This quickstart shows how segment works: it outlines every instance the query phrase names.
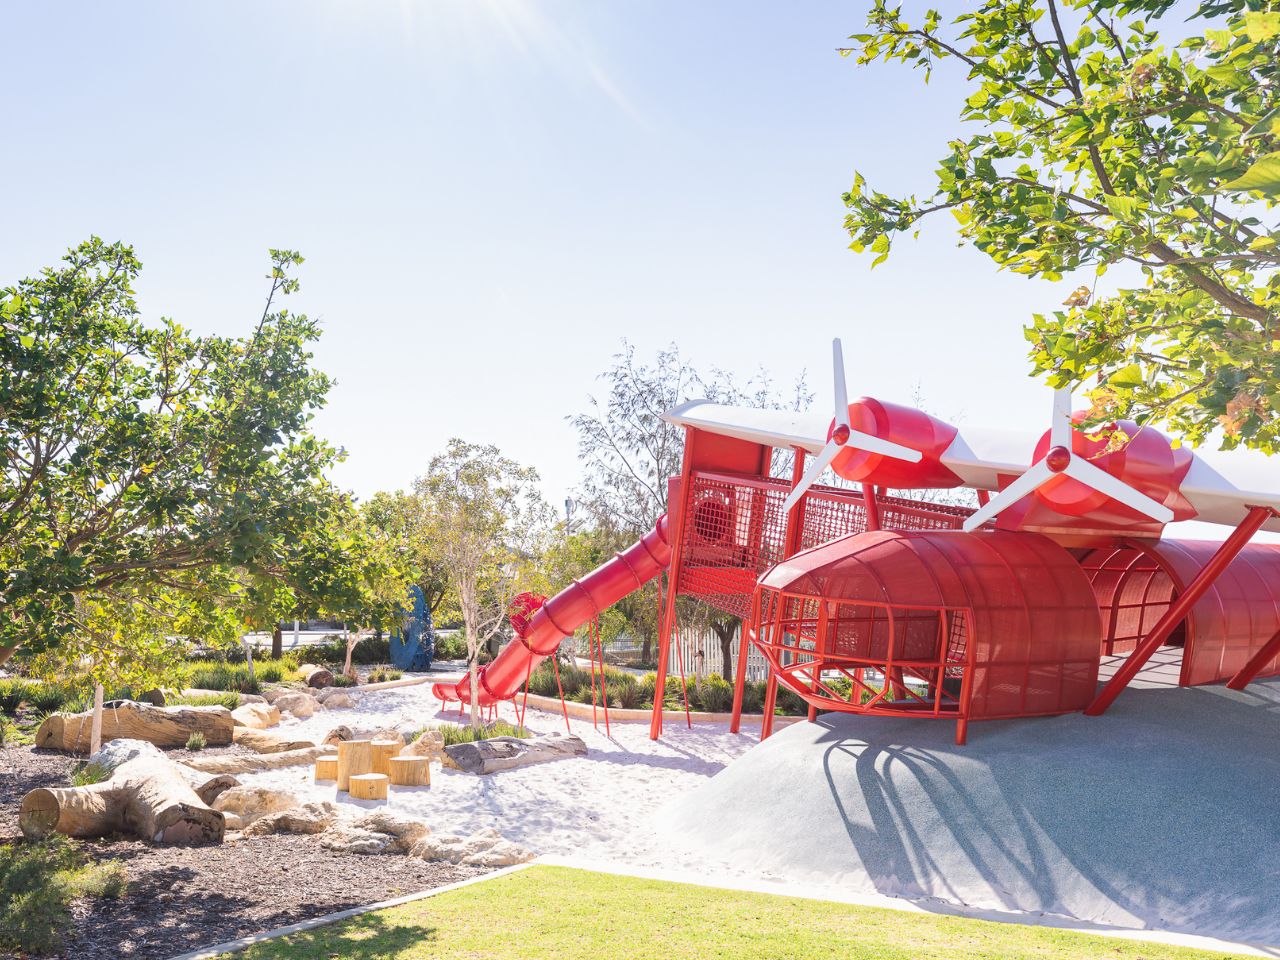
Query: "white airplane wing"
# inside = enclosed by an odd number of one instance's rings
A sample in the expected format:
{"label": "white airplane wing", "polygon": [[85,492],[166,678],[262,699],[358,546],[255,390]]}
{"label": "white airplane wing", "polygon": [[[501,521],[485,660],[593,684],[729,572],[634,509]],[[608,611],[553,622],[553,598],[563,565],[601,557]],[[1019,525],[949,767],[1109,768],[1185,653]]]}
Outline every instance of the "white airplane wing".
{"label": "white airplane wing", "polygon": [[1022,432],[972,428],[964,428],[959,431],[950,445],[940,458],[941,463],[962,479],[965,485],[976,489],[994,491],[999,489],[998,475],[1021,476],[1029,467],[1029,461],[1040,436]]}
{"label": "white airplane wing", "polygon": [[[1275,491],[1280,482],[1280,459],[1273,459],[1259,452],[1247,450],[1221,451],[1202,449],[1196,451],[1189,470],[1180,487],[1182,493],[1197,511],[1196,519],[1235,526],[1245,517],[1249,507],[1259,505],[1280,509],[1280,492]],[[1268,530],[1280,531],[1280,519],[1272,518],[1263,527]]]}
{"label": "white airplane wing", "polygon": [[818,453],[826,443],[831,416],[819,413],[756,409],[718,404],[708,400],[692,400],[681,404],[664,413],[663,418],[667,423],[704,430],[708,432],[786,449],[799,447],[810,453]]}

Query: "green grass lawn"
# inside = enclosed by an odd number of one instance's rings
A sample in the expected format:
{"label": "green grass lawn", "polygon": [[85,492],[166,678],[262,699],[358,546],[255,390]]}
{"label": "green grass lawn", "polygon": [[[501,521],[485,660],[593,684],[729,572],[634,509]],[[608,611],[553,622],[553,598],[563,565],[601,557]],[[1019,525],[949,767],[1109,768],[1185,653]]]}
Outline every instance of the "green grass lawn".
{"label": "green grass lawn", "polygon": [[259,946],[237,956],[297,960],[389,958],[526,960],[621,960],[625,958],[769,960],[1006,960],[1097,960],[1116,958],[1165,960],[1219,957],[1227,955],[1050,929],[873,908],[616,876],[560,867],[538,866],[510,875]]}

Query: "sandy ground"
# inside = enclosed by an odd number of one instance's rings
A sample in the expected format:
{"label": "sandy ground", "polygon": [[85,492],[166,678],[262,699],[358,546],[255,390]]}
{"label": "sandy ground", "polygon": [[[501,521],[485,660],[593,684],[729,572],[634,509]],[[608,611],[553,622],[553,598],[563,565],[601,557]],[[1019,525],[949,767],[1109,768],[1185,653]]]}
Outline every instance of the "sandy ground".
{"label": "sandy ground", "polygon": [[[613,723],[611,737],[584,721],[571,720],[589,755],[481,777],[435,769],[431,788],[393,788],[389,808],[424,820],[437,832],[467,834],[490,826],[536,854],[618,865],[624,869],[678,871],[711,883],[758,882],[791,884],[813,896],[901,898],[929,909],[979,911],[994,918],[1178,932],[1258,944],[1280,944],[1280,818],[1269,813],[1280,770],[1280,680],[1237,694],[1220,687],[1132,690],[1105,718],[1067,717],[975,724],[966,747],[955,747],[951,723],[831,715],[785,728],[761,746],[754,728],[735,736],[722,725],[668,724],[662,741],[649,741],[647,723]],[[334,725],[415,730],[433,719],[453,719],[424,685],[363,694],[356,709],[326,711],[284,729],[319,740]],[[374,806],[313,783],[309,767],[242,777],[355,809]],[[561,715],[530,710],[528,724],[536,732],[565,729]]]}
{"label": "sandy ground", "polygon": [[[587,742],[588,757],[545,763],[481,777],[434,767],[430,788],[392,787],[388,809],[426,820],[437,833],[470,834],[491,826],[536,854],[578,855],[645,866],[670,865],[676,855],[656,813],[670,800],[697,788],[758,742],[755,732],[733,735],[721,724],[669,725],[666,737],[656,743],[648,738],[648,723],[611,723],[611,736],[606,736],[602,719],[598,731],[591,723],[571,718],[572,732]],[[361,694],[355,709],[323,711],[304,721],[286,721],[278,730],[291,736],[319,739],[340,723],[362,731],[388,726],[408,733],[436,719],[459,720],[456,710],[444,711],[427,684]],[[243,783],[287,788],[308,799],[329,799],[350,810],[379,806],[338,793],[333,784],[314,785],[310,766],[240,776]],[[525,722],[534,733],[566,730],[563,716],[530,709]],[[503,704],[499,716],[514,721],[511,705]]]}

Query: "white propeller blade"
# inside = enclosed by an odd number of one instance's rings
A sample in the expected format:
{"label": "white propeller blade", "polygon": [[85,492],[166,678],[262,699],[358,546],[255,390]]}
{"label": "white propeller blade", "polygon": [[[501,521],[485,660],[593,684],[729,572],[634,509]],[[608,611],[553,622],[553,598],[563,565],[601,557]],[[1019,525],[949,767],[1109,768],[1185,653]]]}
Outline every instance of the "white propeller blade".
{"label": "white propeller blade", "polygon": [[1054,392],[1049,451],[1060,448],[1068,453],[1067,465],[1056,471],[1049,466],[1047,456],[1032,466],[1020,477],[995,496],[964,522],[964,532],[973,532],[1010,506],[1032,493],[1060,472],[1160,523],[1169,523],[1175,515],[1171,509],[1140,492],[1074,452],[1072,446],[1071,392],[1069,388],[1059,388]]}
{"label": "white propeller blade", "polygon": [[[843,449],[858,449],[914,463],[922,459],[921,453],[908,447],[859,431],[851,429],[841,341],[837,337],[833,342],[833,360],[836,432],[806,470],[800,481],[784,502],[784,512],[789,512],[801,499],[822,473]],[[844,439],[837,440],[842,434]]]}
{"label": "white propeller blade", "polygon": [[846,426],[850,426],[849,413],[848,414],[849,405],[845,379],[845,368],[842,351],[842,345],[839,338],[834,338],[833,344],[834,389],[835,399],[835,419],[837,423]]}
{"label": "white propeller blade", "polygon": [[815,456],[803,475],[801,480],[788,496],[783,505],[784,513],[790,511],[803,497],[809,488],[813,485],[842,449],[840,445],[830,442]]}
{"label": "white propeller blade", "polygon": [[1167,523],[1173,520],[1175,514],[1171,509],[1149,497],[1103,470],[1097,466],[1080,457],[1073,457],[1064,473],[1138,512],[1143,514],[1161,523]]}
{"label": "white propeller blade", "polygon": [[993,518],[1005,508],[1033,492],[1054,475],[1043,460],[1032,466],[1021,476],[983,506],[966,520],[962,527],[965,532],[972,532]]}

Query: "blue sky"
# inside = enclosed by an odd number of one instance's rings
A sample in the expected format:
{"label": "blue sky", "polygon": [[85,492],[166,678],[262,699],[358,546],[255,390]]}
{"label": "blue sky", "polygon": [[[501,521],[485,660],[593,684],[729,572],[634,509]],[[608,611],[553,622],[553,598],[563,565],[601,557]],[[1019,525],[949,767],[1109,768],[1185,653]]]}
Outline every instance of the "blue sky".
{"label": "blue sky", "polygon": [[847,249],[840,195],[858,168],[880,189],[926,192],[963,98],[955,75],[937,74],[929,87],[901,67],[858,68],[834,49],[861,27],[865,4],[472,0],[9,4],[0,13],[6,147],[0,154],[5,199],[0,234],[0,283],[31,274],[92,233],[134,244],[145,265],[138,292],[145,313],[170,316],[199,331],[246,332],[261,309],[267,247],[295,247],[308,258],[293,305],[324,320],[317,362],[339,381],[316,428],[350,452],[334,479],[360,494],[407,485],[451,435],[494,444],[540,471],[554,503],[578,480],[575,436],[564,417],[580,410],[624,336],[645,355],[672,341],[699,364],[749,373],[762,364],[784,384],[806,368],[821,407],[830,406],[829,338],[843,336],[852,392],[908,401],[917,383],[931,410],[961,422],[1038,429],[1048,420],[1049,392],[1029,378],[1021,327],[1033,311],[1055,308],[1072,288],[999,273],[981,253],[957,247],[953,221],[939,219],[877,269]]}

